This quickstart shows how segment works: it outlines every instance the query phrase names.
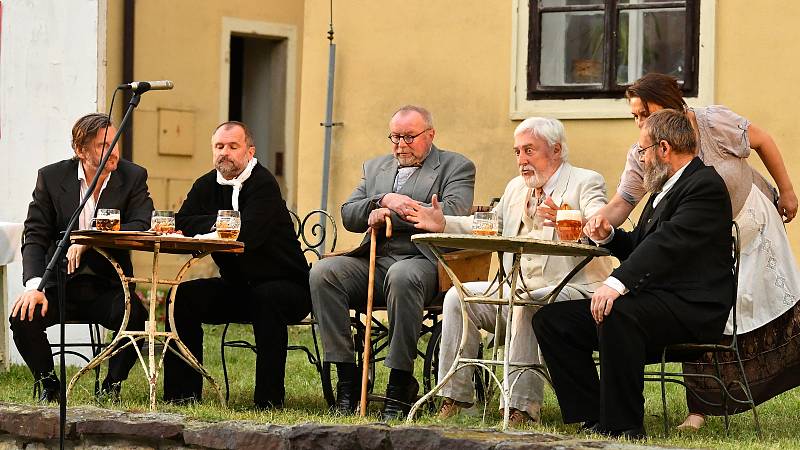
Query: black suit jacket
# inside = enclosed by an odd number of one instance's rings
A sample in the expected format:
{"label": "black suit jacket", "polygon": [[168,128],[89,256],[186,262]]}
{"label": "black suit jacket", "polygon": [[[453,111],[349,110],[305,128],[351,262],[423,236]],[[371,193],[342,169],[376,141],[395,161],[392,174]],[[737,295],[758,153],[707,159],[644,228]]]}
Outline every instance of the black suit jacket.
{"label": "black suit jacket", "polygon": [[[242,223],[238,240],[246,245],[243,254],[213,253],[212,257],[219,268],[222,277],[230,282],[256,283],[269,280],[289,279],[307,285],[309,268],[301,250],[292,220],[281,195],[279,186],[273,175],[259,163],[253,169],[251,175],[244,183],[239,195],[239,207]],[[176,217],[176,226],[188,236],[210,232],[215,223],[218,210],[232,210],[232,197],[233,187],[221,185],[216,182],[216,170],[212,170],[196,180]]]}
{"label": "black suit jacket", "polygon": [[607,246],[622,263],[611,274],[626,286],[632,296],[645,291],[664,299],[678,319],[694,333],[696,338],[705,341],[719,339],[733,303],[734,287],[731,231],[732,213],[729,195],[723,180],[712,167],[704,165],[699,158],[694,158],[672,188],[653,210],[652,206],[653,194],[646,206],[639,223],[630,233],[616,228],[614,238]]}
{"label": "black suit jacket", "polygon": [[[78,206],[80,199],[80,183],[77,177],[79,160],[69,159],[40,168],[24,227],[22,251],[23,261],[23,282],[35,277],[41,277],[54,251],[60,232],[64,231],[72,214]],[[121,210],[121,230],[141,231],[149,228],[153,205],[147,186],[147,170],[126,160],[120,159],[116,170],[111,174],[107,184],[97,201],[97,208],[112,208]],[[88,268],[96,274],[113,280],[118,279],[116,272],[106,259],[91,249],[82,256],[79,272]],[[111,250],[110,254],[116,259],[128,276],[133,274],[129,251]],[[53,276],[48,282],[48,286],[53,286],[57,280]]]}

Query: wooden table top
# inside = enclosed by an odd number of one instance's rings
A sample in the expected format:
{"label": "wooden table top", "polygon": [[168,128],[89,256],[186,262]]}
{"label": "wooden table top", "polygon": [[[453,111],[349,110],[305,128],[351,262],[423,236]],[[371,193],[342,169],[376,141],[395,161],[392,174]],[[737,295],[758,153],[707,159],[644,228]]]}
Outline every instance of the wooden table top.
{"label": "wooden table top", "polygon": [[556,256],[609,256],[610,252],[605,248],[573,242],[544,240],[521,237],[486,236],[467,234],[429,233],[412,235],[412,242],[449,248],[477,250],[498,251],[510,253],[533,254]]}
{"label": "wooden table top", "polygon": [[70,237],[72,243],[83,244],[98,247],[153,252],[156,243],[160,243],[159,252],[174,254],[186,254],[210,251],[215,252],[244,253],[244,243],[233,240],[209,239],[196,239],[188,237],[169,235],[159,235],[154,232],[142,231],[110,231],[82,230],[73,232]]}

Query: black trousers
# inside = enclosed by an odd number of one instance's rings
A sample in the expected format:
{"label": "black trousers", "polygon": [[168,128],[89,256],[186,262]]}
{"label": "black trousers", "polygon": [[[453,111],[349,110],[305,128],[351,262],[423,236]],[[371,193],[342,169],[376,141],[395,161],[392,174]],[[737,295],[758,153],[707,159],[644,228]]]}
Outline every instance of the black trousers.
{"label": "black trousers", "polygon": [[[610,315],[598,326],[591,315],[589,299],[558,302],[543,307],[533,318],[533,329],[539,341],[542,354],[548,367],[559,403],[564,423],[598,421],[602,428],[610,431],[625,430],[643,426],[644,404],[643,390],[644,386],[643,375],[645,364],[657,361],[664,346],[675,343],[696,342],[695,335],[687,329],[668,307],[669,302],[681,302],[676,298],[664,299],[643,291],[635,296],[629,294],[616,299]],[[592,356],[593,350],[599,350],[600,371],[598,375]]]}
{"label": "black trousers", "polygon": [[[177,290],[174,309],[176,331],[183,342],[199,361],[203,361],[203,335],[202,324],[251,323],[257,348],[254,402],[257,406],[278,406],[283,404],[285,392],[284,386],[285,366],[288,341],[287,326],[303,319],[312,310],[308,284],[289,280],[277,280],[250,285],[240,282],[229,282],[221,278],[195,280],[181,283]],[[193,399],[200,400],[202,391],[202,376],[172,352],[167,352],[164,362],[164,399],[168,401]]]}
{"label": "black trousers", "polygon": [[[124,294],[120,283],[92,275],[78,275],[65,283],[65,316],[67,320],[76,320],[97,323],[108,329],[116,331],[121,327],[124,311]],[[41,305],[37,305],[32,320],[20,321],[18,315],[9,319],[14,341],[21,355],[34,376],[38,381],[54,371],[52,352],[46,333],[46,328],[59,323],[59,307],[56,287],[44,291],[48,301],[48,310],[45,316],[41,316]],[[131,345],[110,359],[108,372],[106,382],[118,382],[126,379],[137,358],[135,350]],[[143,330],[147,314],[142,304],[134,295],[131,301],[131,310],[127,330]]]}

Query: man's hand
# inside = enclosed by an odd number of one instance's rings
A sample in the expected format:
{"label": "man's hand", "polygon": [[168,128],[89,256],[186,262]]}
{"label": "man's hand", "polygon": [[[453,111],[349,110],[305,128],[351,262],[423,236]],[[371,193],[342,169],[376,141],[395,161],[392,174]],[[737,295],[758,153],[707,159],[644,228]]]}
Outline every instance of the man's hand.
{"label": "man's hand", "polygon": [[368,220],[368,226],[372,228],[378,229],[384,227],[386,222],[386,217],[390,215],[391,211],[387,208],[379,208],[370,212]]}
{"label": "man's hand", "polygon": [[611,234],[612,227],[609,221],[604,216],[596,215],[587,220],[583,230],[585,235],[594,241],[599,242],[605,240]]}
{"label": "man's hand", "polygon": [[541,205],[537,206],[536,215],[544,219],[546,221],[542,225],[549,227],[555,227],[556,217],[556,212],[559,208],[554,202],[550,196],[547,196]]}
{"label": "man's hand", "polygon": [[48,309],[48,301],[43,292],[36,290],[31,290],[25,292],[18,297],[12,309],[11,317],[16,317],[19,312],[21,321],[27,319],[32,322],[36,305],[42,304],[41,313],[42,317],[44,317]]}
{"label": "man's hand", "polygon": [[778,210],[780,215],[785,218],[783,222],[788,223],[792,221],[796,215],[798,207],[798,201],[797,197],[793,191],[781,192],[778,203]]}
{"label": "man's hand", "polygon": [[592,296],[590,309],[594,319],[598,324],[602,323],[604,317],[610,315],[614,302],[620,295],[616,290],[604,284],[599,287]]}
{"label": "man's hand", "polygon": [[71,244],[67,251],[67,274],[72,274],[80,265],[81,256],[90,246],[78,244]]}
{"label": "man's hand", "polygon": [[382,197],[380,204],[383,208],[387,208],[394,212],[399,216],[405,220],[406,216],[418,202],[413,199],[412,198],[402,194],[392,193],[388,193]]}
{"label": "man's hand", "polygon": [[412,205],[410,210],[406,216],[406,220],[414,224],[416,228],[434,232],[441,232],[444,230],[446,223],[441,205],[438,201],[438,196],[434,194],[431,200],[431,208],[420,204],[416,204]]}

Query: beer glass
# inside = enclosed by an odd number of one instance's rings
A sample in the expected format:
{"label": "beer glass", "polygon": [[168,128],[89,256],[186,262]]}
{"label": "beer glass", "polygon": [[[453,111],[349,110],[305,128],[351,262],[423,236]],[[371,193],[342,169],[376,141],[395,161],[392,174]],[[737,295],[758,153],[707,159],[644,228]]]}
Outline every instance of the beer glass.
{"label": "beer glass", "polygon": [[152,214],[151,223],[151,230],[152,230],[160,234],[170,234],[175,233],[175,212],[170,210],[154,210]]}
{"label": "beer glass", "polygon": [[499,223],[498,222],[498,218],[495,212],[477,212],[473,214],[472,229],[472,234],[484,236],[493,236],[498,234]]}
{"label": "beer glass", "polygon": [[559,239],[563,241],[570,241],[575,242],[579,240],[582,228],[583,227],[581,213],[579,210],[564,210],[560,209],[556,211],[556,227]]}
{"label": "beer glass", "polygon": [[92,219],[94,229],[101,231],[120,231],[120,211],[117,209],[98,209],[96,213],[96,217]]}
{"label": "beer glass", "polygon": [[219,238],[225,240],[236,240],[239,234],[241,225],[241,220],[239,211],[231,210],[219,210],[218,213],[216,223],[216,232]]}

